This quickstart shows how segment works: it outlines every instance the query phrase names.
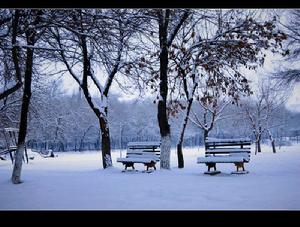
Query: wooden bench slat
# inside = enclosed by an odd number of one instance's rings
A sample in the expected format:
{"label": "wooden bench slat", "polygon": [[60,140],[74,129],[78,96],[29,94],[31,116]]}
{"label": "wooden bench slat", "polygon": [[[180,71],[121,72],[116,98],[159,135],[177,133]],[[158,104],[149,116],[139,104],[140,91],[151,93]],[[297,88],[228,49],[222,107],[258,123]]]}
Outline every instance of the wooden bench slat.
{"label": "wooden bench slat", "polygon": [[7,132],[17,132],[20,130],[17,128],[4,128],[3,130]]}
{"label": "wooden bench slat", "polygon": [[157,158],[159,160],[160,157],[156,155],[145,155],[133,154],[129,154],[131,155],[127,155],[126,158],[133,158],[131,157],[136,158],[151,158],[156,160]]}
{"label": "wooden bench slat", "polygon": [[10,153],[12,151],[5,149],[7,150],[2,150],[0,151],[0,155],[4,155]]}
{"label": "wooden bench slat", "polygon": [[242,147],[246,146],[250,146],[252,144],[250,143],[221,143],[217,144],[217,143],[214,144],[208,143],[207,142],[205,146],[208,148],[213,147],[211,148],[221,147],[225,147],[240,146],[244,146]]}
{"label": "wooden bench slat", "polygon": [[160,142],[158,141],[149,141],[145,142],[129,142],[127,145],[127,147],[158,147],[160,146]]}
{"label": "wooden bench slat", "polygon": [[147,154],[158,153],[160,152],[156,150],[156,151],[149,150],[139,149],[129,149],[128,148],[127,153],[140,154],[144,153]]}
{"label": "wooden bench slat", "polygon": [[213,153],[211,154],[216,153],[251,153],[251,152],[250,148],[229,148],[231,149],[223,148],[218,148],[214,149],[207,149],[206,153]]}
{"label": "wooden bench slat", "polygon": [[251,142],[251,139],[246,137],[247,138],[235,138],[225,139],[217,138],[209,137],[204,141],[207,142]]}
{"label": "wooden bench slat", "polygon": [[209,153],[205,153],[205,157],[218,157],[222,156],[223,157],[231,156],[240,157],[250,157],[250,154],[248,153],[233,153],[227,154],[229,153],[222,154],[218,153],[214,154]]}
{"label": "wooden bench slat", "polygon": [[147,163],[156,162],[156,160],[151,158],[144,158],[146,157],[137,158],[131,157],[133,158],[117,158],[117,162],[121,162],[124,163],[128,162],[141,163]]}
{"label": "wooden bench slat", "polygon": [[248,153],[230,153],[230,156],[239,157],[246,157],[250,158],[250,154]]}
{"label": "wooden bench slat", "polygon": [[198,157],[197,159],[197,163],[227,163],[242,162],[246,162],[251,160],[243,157],[235,157],[231,156],[227,157],[220,157],[215,156],[217,157]]}
{"label": "wooden bench slat", "polygon": [[127,152],[127,155],[139,155],[152,156],[159,155],[159,153],[149,152]]}

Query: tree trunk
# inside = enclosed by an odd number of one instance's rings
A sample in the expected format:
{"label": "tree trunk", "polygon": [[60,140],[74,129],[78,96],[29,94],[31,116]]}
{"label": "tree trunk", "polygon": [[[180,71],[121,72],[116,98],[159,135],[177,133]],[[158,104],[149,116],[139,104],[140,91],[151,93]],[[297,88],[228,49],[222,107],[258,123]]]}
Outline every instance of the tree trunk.
{"label": "tree trunk", "polygon": [[203,138],[204,144],[205,146],[205,142],[208,136],[209,131],[204,129],[203,134]]}
{"label": "tree trunk", "polygon": [[269,130],[268,129],[269,138],[271,142],[272,148],[273,153],[276,153],[275,140],[272,135],[271,131]]}
{"label": "tree trunk", "polygon": [[[161,154],[160,169],[170,169],[170,153],[171,145],[170,126],[168,122],[167,109],[168,80],[167,76],[168,66],[168,56],[167,35],[167,31],[168,23],[167,18],[161,17],[164,19],[160,19],[159,24],[159,36],[161,52],[160,53],[160,83],[159,87],[160,97],[158,104],[158,116],[157,114],[159,124],[161,139]],[[165,14],[169,13],[168,8]]]}
{"label": "tree trunk", "polygon": [[255,145],[256,143],[256,149],[255,154],[262,152],[261,151],[261,142],[260,137],[258,140],[257,138]]}
{"label": "tree trunk", "polygon": [[163,169],[170,169],[170,157],[171,143],[171,139],[170,134],[166,136],[163,136],[161,139],[161,153],[160,168]]}
{"label": "tree trunk", "polygon": [[177,148],[178,164],[178,168],[184,168],[184,160],[182,150],[182,145],[185,131],[188,121],[189,115],[191,108],[193,100],[193,98],[191,98],[190,100],[189,98],[188,105],[186,111],[186,113],[183,121],[182,130],[181,129],[179,140],[177,144]]}
{"label": "tree trunk", "polygon": [[184,161],[182,149],[182,141],[180,141],[177,145],[177,150],[178,164],[178,168],[184,168]]}
{"label": "tree trunk", "polygon": [[[33,63],[33,49],[31,48],[27,48],[26,57],[26,63],[24,85],[24,89],[22,103],[19,130],[18,144],[16,154],[14,166],[12,176],[12,183],[17,184],[21,183],[21,178],[22,160],[24,152],[25,141],[27,130],[27,125],[28,111],[30,102],[31,94],[32,71]],[[27,37],[27,41],[28,45],[34,45],[34,42],[35,36],[33,31],[29,32],[28,31]]]}
{"label": "tree trunk", "polygon": [[[160,100],[158,104],[158,119],[160,131],[161,139],[161,158],[160,167],[163,169],[170,169],[170,151],[171,147],[170,134],[170,126],[168,122],[167,112],[166,103],[167,85],[166,78],[161,78],[160,89],[160,93],[164,100]],[[164,77],[165,76],[166,77],[166,75],[162,76]]]}
{"label": "tree trunk", "polygon": [[258,147],[258,153],[261,153],[261,139],[259,139],[257,143]]}
{"label": "tree trunk", "polygon": [[110,137],[108,123],[107,124],[107,119],[102,116],[101,116],[99,121],[100,123],[101,133],[102,141],[101,145],[102,149],[102,158],[103,168],[111,167],[112,166],[111,151]]}
{"label": "tree trunk", "polygon": [[[88,80],[87,82],[88,76],[92,75],[91,70],[91,64],[90,60],[88,56],[87,45],[85,37],[81,36],[81,40],[83,55],[83,78],[81,87],[85,96],[86,99],[89,105],[96,115],[99,120],[100,127],[101,131],[101,135],[102,139],[101,143],[102,151],[102,157],[103,167],[104,169],[108,167],[112,166],[111,151],[110,139],[109,132],[109,128],[107,118],[107,106],[104,107],[104,110],[101,110],[96,107],[95,107],[88,89]],[[107,100],[107,96],[103,93],[101,98],[103,102],[103,99]],[[106,94],[107,94],[108,90],[107,89]]]}
{"label": "tree trunk", "polygon": [[273,153],[277,153],[276,152],[275,140],[274,139],[271,141]]}

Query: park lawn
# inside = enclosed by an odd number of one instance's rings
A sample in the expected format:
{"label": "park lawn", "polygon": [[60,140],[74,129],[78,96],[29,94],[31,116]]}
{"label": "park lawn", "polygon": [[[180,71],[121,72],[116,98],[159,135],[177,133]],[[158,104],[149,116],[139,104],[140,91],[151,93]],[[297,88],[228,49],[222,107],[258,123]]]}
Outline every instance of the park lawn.
{"label": "park lawn", "polygon": [[[229,174],[236,168],[233,164],[217,164],[217,168],[222,173],[214,176],[202,174],[207,169],[205,165],[196,163],[197,156],[204,156],[204,147],[184,148],[185,169],[177,169],[176,152],[173,148],[171,155],[171,170],[158,170],[152,173],[142,173],[145,167],[141,164],[135,165],[139,172],[122,172],[123,167],[121,163],[117,163],[116,159],[120,156],[120,150],[112,151],[113,165],[115,167],[103,170],[102,166],[101,153],[94,151],[80,153],[76,152],[55,153],[59,156],[55,158],[43,158],[37,154],[29,152],[29,156],[34,156],[34,160],[30,160],[30,164],[23,164],[22,178],[24,182],[19,185],[13,185],[10,181],[12,170],[12,165],[9,159],[0,162],[0,210],[62,209],[133,210],[216,210],[220,210],[293,209],[300,209],[300,143],[295,145],[281,147],[276,154],[272,153],[270,148],[265,145],[262,146],[263,153],[256,155],[252,146],[250,162],[245,165],[249,173],[242,175]],[[125,157],[125,151],[122,151],[122,156]]]}

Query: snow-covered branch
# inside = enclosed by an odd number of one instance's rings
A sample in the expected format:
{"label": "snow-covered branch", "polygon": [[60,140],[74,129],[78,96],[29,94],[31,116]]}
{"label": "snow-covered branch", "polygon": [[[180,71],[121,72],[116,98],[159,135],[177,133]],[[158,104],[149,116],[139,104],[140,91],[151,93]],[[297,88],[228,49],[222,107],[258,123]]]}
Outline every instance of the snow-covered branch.
{"label": "snow-covered branch", "polygon": [[59,48],[45,47],[38,46],[28,45],[23,45],[17,44],[15,45],[6,47],[6,49],[13,49],[14,47],[19,48],[23,48],[36,49],[40,50],[55,51],[60,51],[64,50]]}

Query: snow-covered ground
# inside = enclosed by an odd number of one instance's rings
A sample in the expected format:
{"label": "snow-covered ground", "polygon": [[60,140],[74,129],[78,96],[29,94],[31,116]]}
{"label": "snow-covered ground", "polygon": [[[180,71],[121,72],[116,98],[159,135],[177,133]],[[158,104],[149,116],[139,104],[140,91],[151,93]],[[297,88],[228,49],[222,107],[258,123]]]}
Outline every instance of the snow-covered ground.
{"label": "snow-covered ground", "polygon": [[[9,159],[5,161],[0,161],[0,209],[116,209],[120,210],[129,209],[204,209],[208,210],[213,209],[300,209],[300,145],[282,147],[277,154],[271,153],[269,147],[263,146],[263,153],[256,156],[252,154],[250,163],[246,164],[246,168],[251,173],[242,175],[233,175],[229,173],[235,169],[234,164],[218,164],[217,168],[223,173],[213,176],[205,175],[206,168],[205,164],[196,164],[196,158],[204,154],[203,148],[184,149],[185,169],[176,169],[176,152],[172,149],[172,170],[158,170],[150,174],[140,172],[122,173],[123,166],[115,161],[120,155],[119,151],[113,152],[114,167],[106,170],[101,169],[101,158],[100,152],[68,153],[58,153],[58,158],[43,158],[34,153],[35,157],[29,164],[23,164],[22,185],[13,185],[10,181],[12,166]],[[136,164],[137,169],[143,170],[144,166],[140,164]]]}

